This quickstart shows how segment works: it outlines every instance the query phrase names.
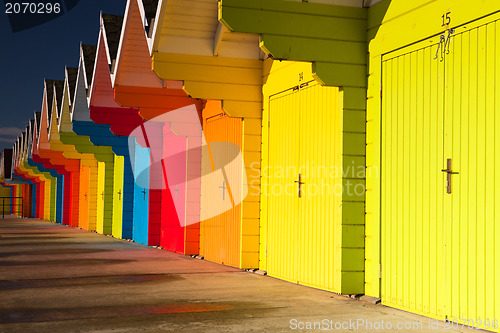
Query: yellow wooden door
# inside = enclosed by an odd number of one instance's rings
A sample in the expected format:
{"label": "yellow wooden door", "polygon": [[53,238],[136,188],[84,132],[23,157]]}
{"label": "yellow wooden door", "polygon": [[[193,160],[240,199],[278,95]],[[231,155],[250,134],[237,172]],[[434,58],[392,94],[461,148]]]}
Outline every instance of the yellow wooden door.
{"label": "yellow wooden door", "polygon": [[495,133],[500,127],[498,96],[500,96],[500,58],[496,47],[500,40],[500,25],[493,18],[488,18],[387,55],[383,59],[382,95],[381,204],[382,238],[382,300],[384,304],[442,319],[448,319],[457,322],[467,318],[474,327],[495,328],[493,321],[499,317],[500,279],[495,270],[500,261],[500,251],[496,245],[500,231],[495,227],[500,219],[494,208],[500,205],[500,197],[495,195],[495,184],[500,181],[494,174],[500,165],[500,138]]}
{"label": "yellow wooden door", "polygon": [[444,65],[439,59],[433,59],[437,44],[432,40],[429,46],[416,50],[398,52],[394,55],[385,56],[383,61],[382,84],[383,89],[382,102],[381,196],[382,246],[382,300],[384,304],[431,316],[444,316],[444,222],[443,217],[444,177],[441,171],[443,162],[443,107]]}
{"label": "yellow wooden door", "polygon": [[113,207],[112,230],[112,235],[116,238],[122,239],[123,229],[123,200],[124,166],[124,156],[120,156],[114,155],[113,186]]}
{"label": "yellow wooden door", "polygon": [[497,319],[496,326],[498,332],[500,316],[500,276],[497,272],[500,265],[500,248],[497,244],[500,239],[500,215],[496,213],[496,208],[500,206],[500,196],[496,195],[496,185],[500,183],[500,177],[495,174],[500,168],[500,116],[500,52],[497,47],[500,43],[500,14],[457,29],[451,37],[444,60],[446,77],[445,86],[445,159],[450,161],[453,174],[445,178],[450,180],[449,188],[450,194],[446,194],[447,242],[446,271],[447,315],[450,320],[470,319],[475,321],[473,326],[487,329],[496,328],[492,321]]}
{"label": "yellow wooden door", "polygon": [[[335,161],[339,156],[335,148],[336,139],[334,118],[340,106],[339,97],[339,89],[334,87],[322,87],[318,83],[311,81],[271,97],[269,112],[269,169],[264,171],[268,173],[268,219],[267,271],[269,275],[305,285],[334,291],[334,271],[341,264],[334,261],[335,246],[334,223],[336,210],[336,188],[335,183],[341,171],[335,169]],[[337,196],[341,198],[341,189]]]}
{"label": "yellow wooden door", "polygon": [[299,210],[298,203],[298,186],[295,182],[298,178],[299,152],[299,138],[298,125],[300,121],[299,95],[298,91],[288,90],[282,93],[272,96],[269,101],[269,150],[268,168],[262,171],[267,173],[268,183],[267,195],[268,207],[267,229],[268,233],[266,250],[267,260],[267,273],[271,276],[294,282],[298,282],[297,256],[299,255],[298,246]]}
{"label": "yellow wooden door", "polygon": [[[98,191],[99,175],[99,168],[97,163],[93,166],[89,167],[89,174],[88,197],[88,227],[86,230],[95,232],[98,218],[98,211],[97,213],[98,204],[100,201],[100,196]],[[102,211],[101,214],[102,217]]]}
{"label": "yellow wooden door", "polygon": [[95,228],[96,232],[103,234],[104,230],[104,202],[105,180],[105,162],[98,162],[97,181],[97,198],[96,213],[97,217],[96,222],[96,226]]}

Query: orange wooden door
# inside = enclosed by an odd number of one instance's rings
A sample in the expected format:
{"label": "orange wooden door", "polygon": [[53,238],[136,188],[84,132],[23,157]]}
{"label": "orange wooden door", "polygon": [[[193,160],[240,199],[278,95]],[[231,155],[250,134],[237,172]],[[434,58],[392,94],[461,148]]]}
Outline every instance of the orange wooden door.
{"label": "orange wooden door", "polygon": [[[233,201],[230,193],[238,191],[231,188],[231,184],[218,178],[202,177],[202,201],[201,208],[203,216],[203,210],[220,211],[221,213],[201,222],[200,227],[200,254],[208,260],[235,267],[240,267],[242,209],[240,204],[232,204],[232,209],[227,210],[227,204]],[[204,114],[204,123],[203,129],[208,148],[204,153],[210,154],[212,173],[214,166],[214,148],[219,144],[232,143],[238,145],[241,149],[243,142],[243,122],[241,118],[231,118],[221,110],[215,114]],[[232,170],[225,170],[229,173],[241,171],[237,167]],[[208,174],[211,170],[203,170],[202,174]],[[228,175],[227,179],[235,176]],[[222,152],[227,154],[231,152]]]}

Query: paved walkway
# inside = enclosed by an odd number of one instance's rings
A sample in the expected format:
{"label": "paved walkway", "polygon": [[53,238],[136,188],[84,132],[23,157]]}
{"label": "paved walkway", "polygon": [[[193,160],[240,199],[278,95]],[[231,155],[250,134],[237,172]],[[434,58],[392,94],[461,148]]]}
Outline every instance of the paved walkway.
{"label": "paved walkway", "polygon": [[[426,318],[378,305],[374,305],[321,291],[254,274],[177,254],[43,221],[10,217],[0,222],[0,332],[242,332],[283,332],[312,331],[298,329],[319,322],[332,332],[370,332],[374,331],[421,332],[458,332],[456,330],[440,328],[432,329],[428,326],[438,324]],[[407,324],[407,328],[397,328],[398,323]],[[408,329],[412,324],[417,329]]]}

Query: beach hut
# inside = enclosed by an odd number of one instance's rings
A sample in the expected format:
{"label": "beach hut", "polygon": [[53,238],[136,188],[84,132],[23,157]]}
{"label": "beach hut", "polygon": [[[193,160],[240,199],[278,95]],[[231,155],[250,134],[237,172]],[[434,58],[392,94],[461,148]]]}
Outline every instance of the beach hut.
{"label": "beach hut", "polygon": [[[98,43],[97,54],[94,59],[88,60],[93,62],[93,66],[96,68],[95,75],[98,86],[90,107],[90,118],[96,123],[109,125],[110,132],[117,137],[113,140],[115,153],[124,156],[124,222],[123,227],[124,237],[131,238],[135,241],[146,245],[158,245],[158,243],[150,244],[148,235],[149,229],[149,188],[142,187],[134,180],[133,169],[138,168],[143,169],[148,167],[149,151],[147,147],[142,147],[135,142],[129,142],[132,131],[143,123],[143,119],[138,115],[138,110],[134,108],[122,107],[113,100],[113,94],[109,64],[114,63],[117,55],[117,47],[120,40],[120,32],[122,28],[123,17],[102,14]],[[147,171],[143,176],[149,177]]]}
{"label": "beach hut", "polygon": [[54,93],[61,93],[64,82],[53,80],[45,80],[42,107],[41,113],[35,117],[35,130],[36,138],[33,139],[33,160],[37,163],[42,163],[47,169],[54,168],[64,175],[64,200],[63,223],[74,227],[78,226],[79,216],[79,196],[80,174],[80,161],[67,159],[62,152],[53,151],[50,147],[48,133],[53,107],[52,108]]}
{"label": "beach hut", "polygon": [[270,275],[298,283],[346,294],[363,293],[364,287],[365,105],[366,95],[366,31],[367,9],[326,4],[289,2],[285,1],[251,2],[229,0],[220,2],[220,19],[229,30],[259,35],[261,49],[269,56],[263,71],[264,81],[263,92],[264,96],[262,154],[262,194],[260,219],[261,241],[260,267]]}
{"label": "beach hut", "polygon": [[[98,163],[93,154],[83,154],[78,151],[73,144],[66,144],[62,142],[60,132],[64,129],[71,125],[70,107],[73,103],[72,97],[74,96],[77,72],[77,68],[66,68],[65,73],[65,79],[62,93],[54,94],[54,99],[51,124],[49,130],[49,139],[51,150],[63,152],[66,158],[80,160],[80,177],[79,210],[80,213],[78,226],[83,229],[88,230],[95,230],[97,222],[97,205],[98,197],[97,193],[98,167]],[[57,101],[57,97],[62,98]]]}
{"label": "beach hut", "polygon": [[[51,202],[55,199],[51,199],[55,193],[53,193],[53,184],[55,183],[55,179],[47,169],[41,170],[29,164],[28,143],[27,145],[29,133],[25,131],[22,134],[17,143],[16,152],[17,165],[16,172],[26,180],[33,180],[39,185],[36,187],[38,200],[37,200],[36,205],[35,216],[42,219],[50,220],[53,216],[51,216]],[[24,213],[24,209],[21,208],[22,204],[21,200],[16,200],[16,208],[21,214],[22,217]],[[20,185],[16,197],[26,197],[25,189]]]}
{"label": "beach hut", "polygon": [[107,141],[116,155],[123,159],[123,188],[122,199],[123,221],[121,227],[117,226],[114,233],[121,238],[133,239],[134,227],[145,223],[133,223],[148,217],[147,206],[138,207],[134,202],[134,196],[136,200],[145,201],[144,189],[135,187],[132,163],[137,162],[131,159],[130,152],[134,153],[135,147],[129,147],[129,136],[133,128],[141,125],[143,121],[136,109],[122,107],[114,101],[108,58],[113,64],[116,58],[117,47],[120,39],[123,17],[112,15],[101,14],[100,29],[95,57],[85,61],[92,61],[95,69],[92,78],[92,87],[89,97],[90,119],[99,126],[100,132],[108,137]]}
{"label": "beach hut", "polygon": [[[63,209],[63,198],[64,176],[59,173],[56,169],[47,169],[42,164],[34,162],[32,158],[32,151],[33,139],[35,131],[35,120],[31,119],[26,130],[27,138],[25,148],[26,160],[25,165],[28,169],[30,167],[36,172],[43,173],[46,178],[50,179],[51,183],[50,182],[51,195],[54,199],[52,204],[55,205],[55,215],[50,216],[53,222],[62,223]],[[24,201],[32,201],[33,199],[28,199],[30,192],[28,189]],[[37,193],[33,191],[30,197]]]}
{"label": "beach hut", "polygon": [[259,234],[260,186],[256,182],[252,188],[248,182],[252,167],[259,169],[261,132],[263,53],[259,50],[257,37],[234,33],[225,28],[218,20],[218,1],[159,1],[154,19],[149,22],[149,42],[153,71],[165,82],[182,81],[182,89],[192,98],[213,101],[204,105],[201,118],[207,149],[202,149],[202,159],[210,160],[214,158],[218,160],[217,166],[209,162],[201,165],[200,240],[200,253],[205,259],[240,268],[259,268]]}
{"label": "beach hut", "polygon": [[370,33],[367,120],[367,174],[367,239],[376,241],[367,243],[366,294],[382,298],[383,304],[451,322],[473,319],[475,328],[495,329],[485,319],[500,317],[500,283],[496,269],[500,259],[497,245],[499,240],[499,198],[495,193],[499,155],[498,118],[500,86],[499,65],[500,18],[497,1],[483,1],[479,7],[467,1],[440,0],[430,3],[418,3],[394,0],[381,3],[373,15]]}
{"label": "beach hut", "polygon": [[[148,188],[150,195],[150,212],[147,232],[149,245],[160,245],[167,250],[184,254],[199,254],[199,208],[200,188],[199,184],[200,172],[200,151],[195,150],[201,146],[201,126],[199,120],[199,114],[204,103],[200,100],[190,98],[183,90],[180,82],[163,82],[151,69],[152,64],[148,44],[148,37],[145,28],[152,32],[151,23],[156,14],[157,1],[128,1],[119,43],[115,45],[114,56],[109,57],[114,63],[111,74],[113,82],[115,100],[123,106],[135,107],[139,115],[147,121],[141,128],[133,129],[133,135],[138,135],[136,145],[150,150],[149,166],[136,165],[136,178],[148,172],[149,180],[137,183]],[[103,68],[109,68],[106,58],[102,57]],[[190,106],[189,110],[179,111]]]}
{"label": "beach hut", "polygon": [[[108,235],[113,234],[113,223],[116,227],[122,225],[122,214],[123,186],[121,180],[123,172],[123,160],[116,156],[107,141],[108,136],[99,132],[100,127],[91,121],[89,117],[87,94],[92,78],[93,66],[91,62],[95,57],[95,47],[81,47],[78,71],[76,78],[73,100],[69,113],[65,112],[62,117],[63,121],[59,134],[61,142],[74,145],[78,152],[85,154],[93,154],[97,162],[97,182],[92,183],[97,185],[96,223],[95,230],[100,233]],[[86,63],[84,59],[93,59]],[[120,236],[114,232],[114,236]]]}

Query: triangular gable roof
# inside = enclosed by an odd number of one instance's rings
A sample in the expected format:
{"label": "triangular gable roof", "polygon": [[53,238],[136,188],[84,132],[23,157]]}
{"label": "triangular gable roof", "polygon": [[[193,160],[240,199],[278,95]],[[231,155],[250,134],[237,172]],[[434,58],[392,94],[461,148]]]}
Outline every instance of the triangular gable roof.
{"label": "triangular gable roof", "polygon": [[57,132],[59,120],[60,106],[61,102],[59,100],[57,91],[59,88],[54,85],[55,89],[54,94],[53,111],[51,113],[48,124],[48,138],[49,142],[53,138],[54,130],[56,134]]}
{"label": "triangular gable roof", "polygon": [[[162,88],[163,82],[152,70],[152,62],[146,33],[144,30],[144,21],[148,20],[147,15],[151,15],[156,12],[157,1],[128,0],[124,20],[124,28],[122,29],[114,73],[112,74],[113,85],[136,86]],[[179,82],[178,88],[182,89],[182,82]],[[142,3],[149,8],[142,8]]]}
{"label": "triangular gable roof", "polygon": [[29,157],[29,152],[31,137],[32,137],[29,124],[28,125],[26,128],[26,133],[24,145],[23,151],[24,150],[25,159],[26,161]]}
{"label": "triangular gable roof", "polygon": [[13,145],[13,153],[12,162],[14,169],[17,165],[17,140],[16,140]]}
{"label": "triangular gable roof", "polygon": [[259,36],[255,34],[248,34],[233,32],[218,20],[218,7],[220,3],[216,0],[171,0],[158,2],[158,22],[154,25],[153,42],[151,53],[153,61],[152,68],[161,79],[183,81],[183,89],[193,98],[212,100],[221,100],[224,111],[233,117],[242,117],[261,118],[262,104],[262,82],[263,60],[265,56],[259,46]]}
{"label": "triangular gable roof", "polygon": [[30,135],[28,144],[28,148],[27,152],[28,154],[28,158],[31,158],[32,156],[32,152],[34,140],[35,124],[35,120],[31,118],[29,126],[30,130]]}
{"label": "triangular gable roof", "polygon": [[19,166],[21,162],[21,142],[22,136],[19,136],[16,143],[16,151],[17,149],[16,156],[16,166]]}
{"label": "triangular gable roof", "polygon": [[33,141],[32,152],[33,154],[37,154],[38,152],[39,136],[41,125],[41,112],[35,112],[35,131],[33,134]]}
{"label": "triangular gable roof", "polygon": [[[71,121],[90,121],[90,112],[88,106],[88,97],[87,88],[88,86],[86,80],[86,63],[83,45],[82,44],[77,78],[75,88],[74,100],[71,109]],[[67,132],[71,131],[73,127],[64,128],[65,124],[63,123],[62,131]],[[63,115],[63,119],[65,119],[66,115]],[[92,69],[93,67],[93,60],[92,62]]]}
{"label": "triangular gable roof", "polygon": [[[59,110],[58,127],[58,131],[68,132],[72,131],[71,117],[72,107],[74,103],[76,96],[76,88],[78,77],[79,68],[69,68],[67,67],[65,71],[64,91],[63,96],[63,100],[61,106]],[[85,90],[84,86],[82,90]]]}
{"label": "triangular gable roof", "polygon": [[121,107],[114,99],[114,94],[112,84],[110,65],[115,63],[115,58],[117,53],[121,30],[121,25],[123,22],[123,17],[114,15],[109,15],[101,14],[101,27],[99,34],[97,50],[94,67],[94,73],[89,95],[89,106],[110,107]]}
{"label": "triangular gable roof", "polygon": [[26,155],[26,158],[29,154],[28,155],[28,150],[30,146],[30,141],[31,133],[29,123],[28,124],[26,127],[26,136],[24,144],[25,157]]}
{"label": "triangular gable roof", "polygon": [[13,161],[14,167],[17,167],[18,163],[18,146],[19,138],[17,138],[13,146]]}
{"label": "triangular gable roof", "polygon": [[48,135],[47,139],[50,140],[50,134],[52,129],[52,125],[54,122],[54,126],[57,126],[58,119],[60,106],[62,102],[62,98],[64,86],[64,81],[56,80],[51,80],[53,83],[53,96],[47,96],[48,100],[52,99],[51,108],[46,111],[48,111],[47,120],[47,125]]}
{"label": "triangular gable roof", "polygon": [[26,135],[24,145],[24,150],[25,158],[26,160],[29,156],[29,148],[31,147],[30,143],[32,139],[32,135],[30,125],[28,121],[28,125],[26,127]]}
{"label": "triangular gable roof", "polygon": [[26,135],[26,131],[23,131],[21,135],[20,148],[21,154],[21,158],[22,158],[21,162],[24,162],[25,160],[25,149]]}
{"label": "triangular gable roof", "polygon": [[17,144],[18,154],[18,163],[20,164],[22,162],[23,156],[23,143],[24,133],[22,132],[18,140],[18,146]]}

